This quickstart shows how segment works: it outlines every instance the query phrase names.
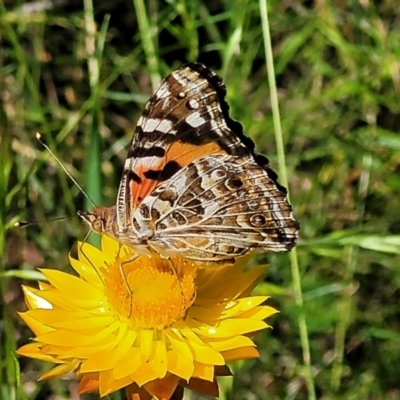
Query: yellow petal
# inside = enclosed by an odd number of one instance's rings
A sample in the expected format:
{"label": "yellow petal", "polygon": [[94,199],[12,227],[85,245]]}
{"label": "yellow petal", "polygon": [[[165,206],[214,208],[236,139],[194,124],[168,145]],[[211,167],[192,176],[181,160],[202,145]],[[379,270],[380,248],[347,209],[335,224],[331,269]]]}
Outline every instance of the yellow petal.
{"label": "yellow petal", "polygon": [[41,270],[41,271],[51,283],[55,287],[61,292],[66,295],[70,295],[73,294],[73,300],[79,299],[86,301],[100,301],[103,296],[103,292],[98,290],[92,285],[86,282],[78,277],[59,271],[55,270],[45,270]]}
{"label": "yellow petal", "polygon": [[107,370],[109,371],[104,371],[100,372],[99,377],[99,386],[100,396],[103,397],[132,383],[132,379],[130,377],[126,377],[122,379],[118,380],[114,379],[112,370]]}
{"label": "yellow petal", "polygon": [[186,329],[183,333],[186,338],[186,342],[190,347],[194,355],[194,360],[200,363],[219,365],[225,364],[224,360],[220,353],[216,351],[199,340],[199,338],[190,330]]}
{"label": "yellow petal", "polygon": [[[236,264],[233,268],[225,267],[219,268],[217,272],[212,275],[210,279],[202,279],[199,276],[199,280],[204,281],[203,285],[200,285],[198,289],[198,296],[204,298],[231,298],[233,299],[239,296],[247,295],[263,277],[265,271],[265,267],[256,267],[243,273]],[[229,285],[221,285],[221,282],[225,280],[225,278],[229,273]],[[229,272],[225,270],[229,268]],[[210,273],[207,270],[206,273]]]}
{"label": "yellow petal", "polygon": [[237,318],[233,319],[229,319],[225,320],[219,322],[219,328],[226,331],[231,331],[233,335],[238,335],[245,334],[263,329],[267,328],[269,326],[263,321],[254,320],[248,319]]}
{"label": "yellow petal", "polygon": [[117,241],[106,235],[102,235],[101,245],[101,249],[102,253],[106,254],[109,259],[115,259],[119,253],[120,252],[121,244]]}
{"label": "yellow petal", "polygon": [[78,241],[78,252],[79,260],[90,265],[93,265],[98,271],[102,267],[106,265],[106,262],[110,263],[114,262],[114,255],[109,256],[101,251],[101,250],[90,244],[86,242],[84,243]]}
{"label": "yellow petal", "polygon": [[173,350],[181,355],[189,364],[193,364],[193,354],[191,350],[189,345],[185,342],[183,338],[180,338],[173,333],[174,332],[168,331],[170,332],[166,332],[166,336],[170,342]]}
{"label": "yellow petal", "polygon": [[218,341],[214,340],[209,342],[209,345],[213,348],[219,352],[221,352],[235,349],[243,347],[247,347],[254,346],[255,348],[255,345],[251,339],[245,336],[234,336],[229,339],[219,340]]}
{"label": "yellow petal", "polygon": [[271,307],[267,306],[261,306],[247,311],[239,315],[238,317],[242,319],[246,319],[263,320],[279,312],[275,309]]}
{"label": "yellow petal", "polygon": [[191,307],[189,316],[199,321],[207,321],[215,319],[231,318],[241,314],[241,313],[256,307],[267,300],[268,296],[254,296],[252,297],[248,297],[241,299],[233,300],[226,303],[221,303],[219,306],[215,304],[215,301],[209,301],[205,302],[201,300],[197,302],[195,306]]}
{"label": "yellow petal", "polygon": [[217,322],[215,326],[211,326],[204,324],[206,323],[200,324],[196,324],[194,327],[192,324],[190,325],[194,333],[201,337],[209,339],[218,339],[229,338],[236,334],[232,332],[227,330],[222,327],[220,322]]}
{"label": "yellow petal", "polygon": [[93,372],[111,370],[115,365],[111,360],[113,354],[114,348],[104,351],[97,352],[91,356],[84,362],[83,362],[80,370],[82,373]]}
{"label": "yellow petal", "polygon": [[79,275],[79,276],[87,282],[90,282],[95,285],[102,286],[103,284],[100,275],[96,269],[94,269],[92,265],[83,262],[75,259],[70,255],[69,256],[69,261],[72,267]]}
{"label": "yellow petal", "polygon": [[74,358],[87,359],[96,354],[110,349],[115,347],[115,342],[109,340],[104,343],[100,344],[98,343],[94,346],[88,347],[90,346],[76,346],[68,348],[68,347],[64,350],[62,354],[60,352],[59,357],[66,359]]}
{"label": "yellow petal", "polygon": [[53,309],[49,310],[37,309],[28,311],[31,318],[35,319],[48,326],[55,328],[65,328],[73,330],[86,330],[92,328],[99,328],[109,326],[113,320],[112,316],[106,316],[88,317],[88,312],[72,312],[64,310],[57,310]]}
{"label": "yellow petal", "polygon": [[150,363],[144,363],[142,362],[139,367],[137,371],[131,376],[133,376],[135,381],[139,386],[140,387],[147,383],[157,379],[157,373],[153,370],[149,364]]}
{"label": "yellow petal", "polygon": [[76,360],[73,361],[68,363],[62,364],[56,367],[45,373],[40,376],[39,381],[42,380],[49,379],[62,376],[70,373],[76,370],[80,363]]}
{"label": "yellow petal", "polygon": [[117,364],[114,369],[114,375],[115,379],[120,379],[132,374],[138,369],[142,361],[142,360],[139,348],[131,348],[127,353],[125,359],[128,359],[128,361]]}
{"label": "yellow petal", "polygon": [[19,348],[16,352],[20,355],[40,360],[48,362],[59,363],[59,361],[54,357],[48,354],[43,354],[41,353],[41,349],[42,345],[38,343],[30,343]]}
{"label": "yellow petal", "polygon": [[37,320],[30,315],[31,310],[24,313],[18,313],[18,314],[28,326],[36,335],[40,335],[45,334],[54,330],[54,329],[51,328],[45,325],[41,322]]}
{"label": "yellow petal", "polygon": [[240,348],[223,352],[223,355],[226,361],[231,361],[245,359],[253,358],[257,358],[260,356],[259,353],[255,347],[247,347],[243,348]]}
{"label": "yellow petal", "polygon": [[193,376],[207,381],[211,381],[211,383],[214,379],[214,365],[196,363],[195,368],[193,375]]}
{"label": "yellow petal", "polygon": [[[39,281],[38,283],[39,291],[51,289],[53,287],[50,284],[44,281]],[[32,289],[35,290],[37,289]]]}
{"label": "yellow petal", "polygon": [[181,353],[173,351],[169,351],[167,354],[168,362],[168,371],[177,376],[187,381],[188,381],[193,374],[194,370],[194,364],[191,360],[184,357]]}
{"label": "yellow petal", "polygon": [[40,291],[40,296],[52,304],[54,308],[59,308],[70,311],[77,311],[88,310],[92,311],[97,309],[98,311],[102,310],[104,306],[101,299],[97,298],[82,300],[74,298],[71,294],[66,295],[54,290]]}
{"label": "yellow petal", "polygon": [[222,318],[231,318],[236,316],[246,311],[251,310],[258,306],[267,300],[269,298],[266,296],[254,296],[232,301],[227,304],[225,309],[221,317]]}
{"label": "yellow petal", "polygon": [[222,314],[226,308],[225,302],[218,303],[216,300],[202,299],[198,299],[195,303],[189,310],[187,317],[195,320],[200,322],[205,321],[215,321],[219,320]]}
{"label": "yellow petal", "polygon": [[95,335],[89,336],[81,335],[76,333],[61,331],[50,332],[43,335],[37,337],[36,340],[45,343],[61,346],[93,345],[105,339],[110,337],[111,334],[117,330],[119,325],[118,322],[115,322],[109,326]]}
{"label": "yellow petal", "polygon": [[114,320],[112,316],[108,315],[109,316],[101,316],[89,318],[88,317],[84,318],[75,319],[75,320],[71,319],[67,321],[63,321],[54,323],[51,325],[55,328],[63,329],[64,328],[70,330],[96,330],[103,329],[111,324]]}
{"label": "yellow petal", "polygon": [[133,344],[137,336],[137,332],[127,331],[125,329],[121,329],[117,336],[112,342],[113,346],[106,350],[102,351],[98,351],[89,356],[87,360],[82,363],[81,370],[82,373],[92,372],[99,371],[111,370],[116,367],[125,353],[128,351]]}
{"label": "yellow petal", "polygon": [[168,364],[167,361],[167,353],[165,344],[164,340],[159,340],[154,343],[154,354],[150,361],[150,365],[153,370],[157,375],[159,380],[166,376]]}
{"label": "yellow petal", "polygon": [[140,334],[140,349],[141,355],[146,362],[149,358],[153,348],[153,334],[154,336],[153,330],[149,330],[143,329]]}
{"label": "yellow petal", "polygon": [[239,293],[240,291],[241,297],[246,297],[250,295],[252,291],[259,282],[263,279],[265,272],[268,267],[269,266],[262,265],[264,266],[259,266],[252,268],[249,270],[245,272],[246,276],[246,279],[239,280],[242,284],[239,289]]}
{"label": "yellow petal", "polygon": [[119,360],[123,359],[125,355],[134,344],[138,336],[138,332],[130,330],[123,330],[121,329],[118,336],[116,340],[117,345],[112,356],[112,361],[115,365]]}
{"label": "yellow petal", "polygon": [[52,307],[51,303],[44,299],[40,296],[40,291],[36,289],[31,288],[27,286],[23,285],[22,288],[24,293],[25,299],[26,305],[27,303],[28,308],[33,309],[38,308],[47,309],[51,309]]}

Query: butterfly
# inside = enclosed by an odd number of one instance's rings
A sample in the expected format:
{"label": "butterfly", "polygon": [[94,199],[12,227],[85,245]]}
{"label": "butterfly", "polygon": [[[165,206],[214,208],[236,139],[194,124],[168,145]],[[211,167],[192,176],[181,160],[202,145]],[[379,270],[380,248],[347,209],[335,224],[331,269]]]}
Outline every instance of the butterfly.
{"label": "butterfly", "polygon": [[97,233],[108,235],[131,247],[139,254],[151,254],[156,252],[166,257],[179,256],[195,261],[214,263],[223,262],[256,251],[284,252],[294,247],[297,241],[299,225],[294,217],[286,195],[286,189],[277,182],[277,175],[268,165],[268,158],[255,153],[254,142],[244,135],[241,124],[230,118],[228,105],[225,99],[226,89],[222,79],[204,65],[197,63],[191,63],[178,68],[164,79],[149,100],[137,124],[124,166],[115,206],[94,208],[91,212],[79,212],[80,217]]}

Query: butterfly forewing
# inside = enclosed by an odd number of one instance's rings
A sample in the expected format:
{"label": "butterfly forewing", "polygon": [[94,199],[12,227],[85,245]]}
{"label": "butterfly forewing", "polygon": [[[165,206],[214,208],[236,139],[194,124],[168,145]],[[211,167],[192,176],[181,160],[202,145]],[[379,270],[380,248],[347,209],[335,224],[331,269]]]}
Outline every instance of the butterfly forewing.
{"label": "butterfly forewing", "polygon": [[199,64],[192,64],[183,67],[170,74],[160,85],[147,104],[136,128],[126,162],[124,174],[127,179],[121,181],[120,192],[123,192],[121,208],[129,205],[125,202],[129,196],[130,209],[136,208],[143,200],[159,183],[167,180],[183,167],[205,155],[224,153],[239,155],[251,153],[237,134],[233,134],[231,126],[236,128],[242,136],[241,127],[228,116],[228,106],[224,99],[226,91],[222,80],[212,72]]}

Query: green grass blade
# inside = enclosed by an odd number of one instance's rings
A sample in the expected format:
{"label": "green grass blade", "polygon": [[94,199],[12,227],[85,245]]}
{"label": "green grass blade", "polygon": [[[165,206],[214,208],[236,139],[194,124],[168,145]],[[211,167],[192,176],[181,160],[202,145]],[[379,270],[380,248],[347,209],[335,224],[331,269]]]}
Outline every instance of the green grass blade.
{"label": "green grass blade", "polygon": [[149,74],[153,89],[157,87],[160,81],[159,70],[159,60],[157,56],[156,49],[156,43],[155,39],[158,33],[157,26],[153,23],[150,22],[146,9],[145,3],[141,0],[133,0],[134,7],[136,12],[137,19],[139,27],[140,36],[142,44],[142,48],[145,54]]}
{"label": "green grass blade", "polygon": [[[267,4],[267,0],[260,0],[260,9],[262,21],[265,51],[266,56],[268,79],[270,89],[272,110],[273,116],[275,137],[277,149],[279,168],[279,174],[282,184],[288,188],[288,184],[283,137],[280,119],[279,107],[273,61],[273,56],[268,15]],[[316,394],[312,366],[306,316],[303,307],[303,298],[299,266],[296,249],[293,249],[290,254],[290,261],[293,280],[293,285],[295,296],[295,301],[299,309],[298,322],[303,354],[303,361],[305,365],[305,373],[308,389],[308,398],[312,400],[316,399]]]}

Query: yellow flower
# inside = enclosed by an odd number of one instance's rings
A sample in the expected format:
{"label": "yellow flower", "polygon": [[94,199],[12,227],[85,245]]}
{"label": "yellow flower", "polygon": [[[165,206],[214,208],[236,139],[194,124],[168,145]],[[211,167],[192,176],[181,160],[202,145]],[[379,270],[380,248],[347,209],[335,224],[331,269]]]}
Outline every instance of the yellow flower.
{"label": "yellow flower", "polygon": [[36,336],[31,343],[21,347],[17,354],[59,364],[40,378],[49,379],[73,372],[81,379],[79,393],[97,390],[104,396],[124,387],[130,399],[169,399],[175,391],[187,387],[216,396],[219,392],[215,377],[228,374],[227,361],[257,357],[258,353],[253,342],[248,336],[269,326],[263,320],[277,311],[263,304],[267,296],[250,296],[251,291],[262,278],[266,268],[259,267],[244,271],[244,262],[217,267],[200,268],[190,261],[180,258],[165,259],[158,256],[135,256],[131,250],[106,236],[102,236],[102,251],[88,244],[79,244],[78,260],[70,258],[70,262],[79,277],[55,270],[42,270],[49,283],[39,283],[39,289],[23,287],[29,311],[19,314]]}

